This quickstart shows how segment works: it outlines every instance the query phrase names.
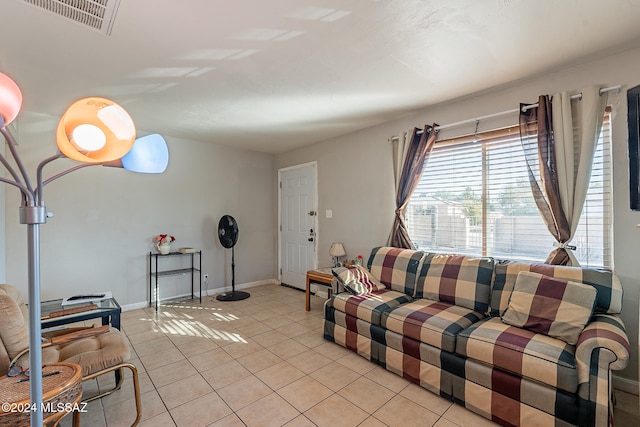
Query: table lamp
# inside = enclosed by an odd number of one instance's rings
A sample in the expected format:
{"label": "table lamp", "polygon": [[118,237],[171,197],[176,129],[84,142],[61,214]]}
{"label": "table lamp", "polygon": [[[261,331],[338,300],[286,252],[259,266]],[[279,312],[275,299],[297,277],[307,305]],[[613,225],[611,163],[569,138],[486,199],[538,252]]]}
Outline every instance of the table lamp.
{"label": "table lamp", "polygon": [[334,267],[338,267],[340,266],[339,257],[346,255],[346,253],[342,243],[338,242],[337,242],[332,243],[332,244],[329,252],[332,257],[332,268]]}

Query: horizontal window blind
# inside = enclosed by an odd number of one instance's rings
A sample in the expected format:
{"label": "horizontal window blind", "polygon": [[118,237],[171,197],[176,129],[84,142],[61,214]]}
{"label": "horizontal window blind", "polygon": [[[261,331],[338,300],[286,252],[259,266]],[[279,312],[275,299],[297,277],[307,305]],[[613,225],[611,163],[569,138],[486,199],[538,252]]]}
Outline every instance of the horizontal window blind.
{"label": "horizontal window blind", "polygon": [[[416,246],[426,251],[450,252],[543,262],[553,249],[554,241],[538,212],[531,191],[523,152],[519,137],[518,126],[450,140],[438,141],[427,162],[420,182],[413,194],[405,213],[410,236]],[[580,223],[572,244],[577,246],[576,257],[582,265],[599,266],[611,266],[611,229],[612,208],[611,191],[610,120],[607,112],[594,161],[590,186]]]}

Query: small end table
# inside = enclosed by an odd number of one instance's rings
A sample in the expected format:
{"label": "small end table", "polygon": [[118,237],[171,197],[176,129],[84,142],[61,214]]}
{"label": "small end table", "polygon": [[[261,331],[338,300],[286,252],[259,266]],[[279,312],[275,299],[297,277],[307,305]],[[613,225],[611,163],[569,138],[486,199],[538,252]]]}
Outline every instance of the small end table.
{"label": "small end table", "polygon": [[331,268],[322,268],[318,269],[312,270],[307,271],[306,276],[306,311],[310,311],[310,284],[314,283],[330,287],[329,288],[329,297],[331,297],[332,290],[331,285],[334,277]]}
{"label": "small end table", "polygon": [[[79,412],[82,393],[82,368],[76,364],[64,362],[45,365],[42,370],[44,376],[42,380],[43,386],[43,424],[57,426],[61,419],[65,417],[69,412],[73,412],[73,426],[79,426],[80,416]],[[19,381],[29,377],[22,375],[14,377],[5,376],[0,377],[0,399],[3,403],[3,407],[0,413],[0,425],[7,426],[30,426],[30,381]]]}
{"label": "small end table", "polygon": [[103,326],[109,324],[119,330],[121,326],[120,320],[121,308],[115,298],[109,298],[93,303],[96,305],[92,309],[80,311],[74,313],[72,309],[80,306],[88,306],[88,303],[74,305],[62,306],[62,299],[47,301],[41,303],[41,324],[42,328],[49,328],[92,319],[101,318]]}

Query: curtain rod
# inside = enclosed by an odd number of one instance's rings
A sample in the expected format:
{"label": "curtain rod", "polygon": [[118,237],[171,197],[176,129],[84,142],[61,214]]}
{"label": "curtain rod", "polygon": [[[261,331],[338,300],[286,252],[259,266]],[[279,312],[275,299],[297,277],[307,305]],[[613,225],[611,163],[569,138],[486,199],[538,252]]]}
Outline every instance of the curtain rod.
{"label": "curtain rod", "polygon": [[[475,122],[514,113],[519,112],[521,108],[518,108],[473,118],[435,127],[436,131]],[[619,92],[622,86],[620,85],[614,85],[616,86],[607,87],[600,89],[599,93],[601,94],[613,91]],[[528,111],[526,110],[540,106],[536,103],[527,105],[522,108],[523,112]],[[571,99],[582,99],[582,93],[581,93],[570,96]],[[395,136],[388,139],[391,141],[397,141],[399,137]],[[416,133],[422,134],[424,130],[420,130]]]}

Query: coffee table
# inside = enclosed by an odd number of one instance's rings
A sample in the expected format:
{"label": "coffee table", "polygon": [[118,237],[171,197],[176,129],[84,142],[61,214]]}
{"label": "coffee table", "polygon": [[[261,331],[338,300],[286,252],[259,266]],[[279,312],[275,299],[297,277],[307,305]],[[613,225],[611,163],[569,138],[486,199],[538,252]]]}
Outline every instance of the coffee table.
{"label": "coffee table", "polygon": [[80,307],[87,307],[90,303],[83,302],[83,303],[62,306],[62,299],[47,301],[41,303],[41,327],[44,329],[92,319],[102,318],[102,325],[110,325],[119,330],[121,326],[120,318],[121,314],[121,308],[115,298],[109,298],[93,303],[96,307],[87,310],[73,313]]}

